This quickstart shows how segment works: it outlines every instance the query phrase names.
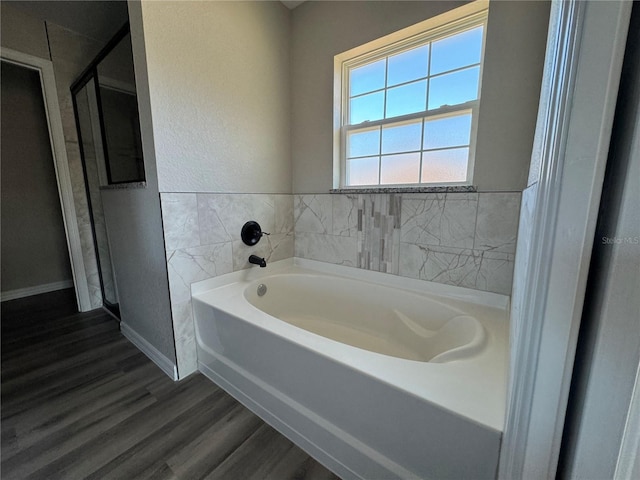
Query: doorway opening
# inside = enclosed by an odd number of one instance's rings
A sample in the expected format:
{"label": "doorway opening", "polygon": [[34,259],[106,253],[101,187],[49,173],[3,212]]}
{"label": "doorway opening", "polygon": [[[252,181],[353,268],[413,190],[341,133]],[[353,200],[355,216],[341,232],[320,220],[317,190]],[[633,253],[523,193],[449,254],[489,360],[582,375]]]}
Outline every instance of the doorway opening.
{"label": "doorway opening", "polygon": [[2,300],[5,301],[74,287],[74,276],[66,234],[66,228],[58,188],[58,183],[49,131],[47,111],[42,89],[40,73],[36,70],[12,63],[3,59],[1,63],[2,89],[1,130],[2,134],[1,165],[2,224],[1,235],[2,255],[1,280]]}

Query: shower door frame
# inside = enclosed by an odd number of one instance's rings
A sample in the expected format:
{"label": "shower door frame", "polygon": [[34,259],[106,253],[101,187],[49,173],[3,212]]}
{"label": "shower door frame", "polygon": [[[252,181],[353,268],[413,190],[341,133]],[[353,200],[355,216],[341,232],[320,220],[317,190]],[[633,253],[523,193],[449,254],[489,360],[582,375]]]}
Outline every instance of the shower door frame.
{"label": "shower door frame", "polygon": [[[78,139],[78,143],[83,170],[84,181],[93,239],[103,303],[103,307],[120,321],[120,313],[119,304],[111,304],[106,297],[101,263],[95,226],[95,222],[89,185],[82,134],[80,127],[79,114],[76,96],[81,90],[93,82],[94,92],[98,111],[100,135],[100,141],[104,158],[106,171],[110,185],[112,184],[108,157],[106,149],[106,137],[98,77],[98,65],[130,32],[129,22],[126,22],[89,65],[73,83],[70,88]],[[112,276],[116,275],[112,266]],[[130,183],[128,182],[114,182],[119,183]],[[114,279],[114,286],[117,290]]]}

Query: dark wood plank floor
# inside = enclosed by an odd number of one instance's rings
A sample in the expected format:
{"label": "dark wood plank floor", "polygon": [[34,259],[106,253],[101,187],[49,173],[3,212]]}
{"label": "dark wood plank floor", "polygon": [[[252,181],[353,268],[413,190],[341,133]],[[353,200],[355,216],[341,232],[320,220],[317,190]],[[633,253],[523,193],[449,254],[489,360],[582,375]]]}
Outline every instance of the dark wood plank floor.
{"label": "dark wood plank floor", "polygon": [[2,303],[1,402],[1,473],[3,479],[190,479],[338,479],[334,475],[200,374],[196,374],[179,383],[173,382],[120,334],[117,323],[103,311],[76,314],[73,290],[56,292]]}

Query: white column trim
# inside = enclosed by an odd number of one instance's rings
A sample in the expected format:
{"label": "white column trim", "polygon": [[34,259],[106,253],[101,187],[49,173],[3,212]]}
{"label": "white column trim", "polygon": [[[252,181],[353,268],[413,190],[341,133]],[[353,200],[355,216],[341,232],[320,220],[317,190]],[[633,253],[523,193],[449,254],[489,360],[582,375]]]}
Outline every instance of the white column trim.
{"label": "white column trim", "polygon": [[52,62],[41,58],[3,47],[0,51],[0,57],[4,61],[39,72],[41,82],[55,172],[71,265],[79,311],[87,311],[92,309],[82,250],[69,169],[65,142]]}
{"label": "white column trim", "polygon": [[614,480],[633,480],[639,478],[640,474],[640,373],[640,362],[637,371],[632,395],[618,458],[614,475]]}
{"label": "white column trim", "polygon": [[577,0],[554,0],[552,4],[547,56],[550,61],[544,73],[551,88],[541,99],[540,108],[547,112],[537,125],[541,146],[541,164],[532,221],[531,250],[522,282],[524,294],[521,304],[511,309],[521,314],[511,321],[519,322],[518,337],[514,340],[515,360],[512,386],[500,459],[499,478],[555,478],[561,443],[570,384],[602,185],[607,157],[631,7],[631,2],[584,2]]}

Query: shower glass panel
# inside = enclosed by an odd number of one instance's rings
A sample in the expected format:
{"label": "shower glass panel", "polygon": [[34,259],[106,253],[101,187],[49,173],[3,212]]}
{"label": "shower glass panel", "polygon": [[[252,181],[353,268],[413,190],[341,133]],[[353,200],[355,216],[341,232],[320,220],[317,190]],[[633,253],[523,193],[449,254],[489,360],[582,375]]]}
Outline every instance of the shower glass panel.
{"label": "shower glass panel", "polygon": [[94,236],[94,246],[97,258],[104,304],[115,314],[117,310],[118,298],[114,278],[100,189],[100,185],[105,183],[106,177],[96,98],[94,81],[90,81],[75,94],[77,121],[82,153],[86,187]]}
{"label": "shower glass panel", "polygon": [[129,33],[97,64],[98,91],[104,129],[104,135],[106,156],[105,160],[107,177],[110,184],[145,181],[145,177],[137,103],[134,69],[131,47],[131,37]]}
{"label": "shower glass panel", "polygon": [[119,317],[118,295],[108,236],[108,226],[105,221],[103,202],[104,190],[116,188],[144,188],[145,175],[142,151],[131,43],[129,28],[126,24],[101,52],[71,88],[73,99],[89,209],[93,233],[103,304],[110,312]]}

